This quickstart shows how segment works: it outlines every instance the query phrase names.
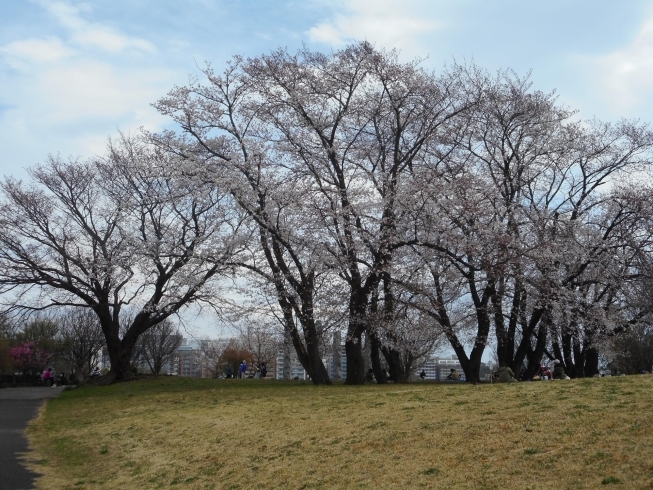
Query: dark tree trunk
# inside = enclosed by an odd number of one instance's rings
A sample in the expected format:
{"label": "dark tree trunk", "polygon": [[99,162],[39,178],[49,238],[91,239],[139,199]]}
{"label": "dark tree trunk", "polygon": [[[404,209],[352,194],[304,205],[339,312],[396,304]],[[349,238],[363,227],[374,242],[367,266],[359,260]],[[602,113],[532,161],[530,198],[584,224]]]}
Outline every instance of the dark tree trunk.
{"label": "dark tree trunk", "polygon": [[411,355],[408,355],[409,359],[404,359],[402,363],[403,371],[401,377],[397,382],[403,383],[407,383],[410,381],[410,377],[412,369],[412,364],[414,360]]}
{"label": "dark tree trunk", "polygon": [[572,352],[572,335],[566,332],[563,332],[562,336],[563,358],[565,358],[560,360],[564,362],[564,367],[567,375],[573,378],[577,377],[576,376],[576,369]]}
{"label": "dark tree trunk", "polygon": [[478,338],[474,348],[470,356],[468,357],[463,346],[449,324],[449,327],[445,329],[445,334],[455,352],[462,369],[465,374],[466,381],[474,383],[480,381],[480,366],[483,349],[477,348],[479,343]]}
{"label": "dark tree trunk", "polygon": [[371,361],[373,373],[377,383],[380,384],[386,384],[387,382],[386,376],[381,364],[380,355],[380,344],[377,337],[375,333],[370,329],[367,333],[369,337],[371,344]]}
{"label": "dark tree trunk", "polygon": [[309,374],[313,383],[317,385],[331,385],[331,381],[329,377],[328,372],[325,367],[319,352],[319,344],[315,329],[311,329],[309,338],[306,338],[307,350],[307,355],[306,359],[307,363],[307,369],[305,368]]}
{"label": "dark tree trunk", "polygon": [[[387,331],[388,341],[392,344],[396,339],[389,327],[393,325],[395,320],[394,315],[394,295],[392,289],[390,274],[385,270],[382,274],[383,279],[384,299],[384,308],[383,312],[384,322]],[[381,350],[388,365],[390,379],[395,382],[403,382],[405,378],[405,367],[402,361],[401,353],[390,345],[381,345]],[[389,263],[390,257],[388,256],[384,259]]]}
{"label": "dark tree trunk", "polygon": [[[260,242],[269,266],[273,273],[278,301],[283,313],[285,333],[291,339],[297,355],[298,360],[311,379],[313,383],[319,385],[332,383],[322,361],[319,350],[319,338],[315,323],[313,306],[314,284],[314,271],[304,271],[302,264],[296,260],[295,264],[299,270],[299,278],[294,277],[285,259],[281,243],[276,235],[270,231],[275,227],[259,224],[259,230]],[[266,211],[265,194],[259,193],[259,199],[260,209],[257,214],[260,223],[269,223]],[[293,312],[302,327],[304,339],[300,337],[294,322]],[[289,295],[285,288],[287,282],[299,297],[300,301],[293,295]],[[284,368],[284,379],[287,372]]]}
{"label": "dark tree trunk", "polygon": [[537,335],[537,339],[535,349],[529,351],[528,362],[525,373],[526,379],[531,379],[539,371],[546,348],[546,343],[548,327],[548,321],[544,318],[540,323]]}
{"label": "dark tree trunk", "polygon": [[[560,348],[560,343],[556,340],[555,339],[552,343],[553,350],[553,354],[557,360],[561,361],[564,366],[564,357]],[[557,339],[557,335],[556,333],[556,337]]]}
{"label": "dark tree trunk", "polygon": [[364,363],[362,349],[361,332],[356,333],[354,328],[354,333],[348,334],[345,343],[345,350],[347,361],[347,371],[345,384],[350,385],[356,385],[363,384],[365,379]]}
{"label": "dark tree trunk", "polygon": [[575,376],[581,378],[585,376],[585,349],[581,347],[579,339],[574,335],[573,340],[573,350],[574,356]]}
{"label": "dark tree trunk", "polygon": [[128,338],[121,340],[119,334],[120,330],[119,311],[115,311],[112,313],[108,305],[108,298],[101,298],[103,304],[94,307],[93,309],[98,316],[106,344],[107,351],[111,365],[109,373],[98,380],[100,384],[110,384],[116,382],[127,381],[134,378],[131,368],[131,356],[135,343],[135,339]]}
{"label": "dark tree trunk", "polygon": [[[304,328],[304,332],[306,345],[302,340],[293,320],[292,306],[288,300],[283,297],[279,297],[278,300],[284,315],[285,329],[285,333],[292,342],[298,360],[315,385],[325,384],[332,384],[330,379],[319,354],[319,346],[314,324],[310,324]],[[286,374],[284,365],[284,379]]]}
{"label": "dark tree trunk", "polygon": [[349,285],[352,289],[350,294],[349,309],[349,325],[345,345],[345,350],[347,361],[347,371],[345,384],[350,385],[356,385],[363,384],[365,380],[365,366],[362,347],[362,335],[367,326],[365,322],[369,319],[366,317],[367,307],[367,296],[359,285]]}
{"label": "dark tree trunk", "polygon": [[515,337],[520,317],[524,319],[524,325],[526,314],[525,310],[526,300],[526,293],[522,286],[520,281],[516,281],[511,310],[507,337],[506,346],[507,353],[509,353],[510,361],[509,365],[514,362],[515,348]]}
{"label": "dark tree trunk", "polygon": [[490,280],[484,289],[482,297],[478,296],[474,277],[472,273],[469,279],[470,291],[476,308],[477,326],[477,332],[474,346],[470,354],[467,371],[463,366],[466,376],[466,381],[472,383],[476,383],[480,381],[480,369],[482,356],[487,343],[491,325],[490,319],[488,313],[488,304],[491,294],[494,289],[494,285]]}
{"label": "dark tree trunk", "polygon": [[[462,344],[455,333],[446,309],[443,292],[439,276],[435,271],[431,270],[437,295],[437,300],[434,304],[438,312],[430,313],[440,324],[443,328],[446,336],[455,352],[461,365],[463,371],[467,382],[476,383],[480,381],[480,368],[482,355],[486,345],[490,327],[490,323],[487,314],[487,303],[489,296],[485,293],[483,299],[479,298],[475,288],[473,278],[470,278],[470,285],[473,290],[474,301],[477,308],[477,319],[479,320],[476,339],[472,351],[468,357]],[[485,292],[490,292],[487,288]]]}
{"label": "dark tree trunk", "polygon": [[[536,327],[540,323],[545,311],[544,308],[536,308],[532,313],[528,325],[524,328],[521,341],[515,354],[511,368],[517,375],[521,370],[522,365],[528,354],[533,352],[531,346],[531,340]],[[545,344],[542,348],[542,354],[544,353]],[[545,332],[544,336],[546,337],[546,329],[543,331]],[[539,336],[538,338],[538,344],[539,342]],[[545,343],[546,338],[544,338]]]}
{"label": "dark tree trunk", "polygon": [[306,343],[306,358],[309,375],[314,384],[321,385],[331,385],[331,381],[320,354],[320,339],[315,322],[313,311],[314,277],[311,272],[308,277],[306,290],[302,292],[302,303],[300,319],[304,334],[304,338]]}
{"label": "dark tree trunk", "polygon": [[[503,311],[502,294],[494,288],[491,297],[494,316],[495,331],[497,342],[497,353],[498,361],[500,366],[508,366],[512,364],[513,350],[508,350],[509,342],[509,336],[505,326]],[[514,347],[514,340],[513,342],[513,349]]]}
{"label": "dark tree trunk", "polygon": [[472,352],[472,355],[470,355],[469,361],[467,369],[463,369],[466,375],[466,381],[470,383],[476,383],[480,382],[480,374],[481,360],[483,351],[475,347]]}
{"label": "dark tree trunk", "polygon": [[402,362],[401,356],[400,352],[395,349],[390,348],[381,346],[381,350],[388,365],[388,367],[390,378],[393,382],[403,382],[405,379],[405,368]]}
{"label": "dark tree trunk", "polygon": [[592,347],[586,349],[585,356],[585,360],[584,373],[585,377],[593,377],[594,375],[599,373],[599,353],[597,349]]}
{"label": "dark tree trunk", "polygon": [[123,346],[121,342],[110,342],[107,338],[107,350],[111,364],[110,372],[99,380],[100,384],[110,384],[116,382],[128,381],[134,378],[134,374],[131,370],[131,350],[126,350]]}

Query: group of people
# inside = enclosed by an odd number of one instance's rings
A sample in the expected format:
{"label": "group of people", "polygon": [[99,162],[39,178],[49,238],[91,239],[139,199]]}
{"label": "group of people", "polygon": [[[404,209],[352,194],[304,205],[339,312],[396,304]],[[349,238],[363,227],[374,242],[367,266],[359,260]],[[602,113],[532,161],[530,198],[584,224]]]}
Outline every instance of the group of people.
{"label": "group of people", "polygon": [[[521,381],[531,381],[557,379],[569,379],[564,370],[562,363],[558,359],[552,360],[553,370],[545,365],[541,365],[537,373],[530,379],[526,379],[525,369],[522,369],[520,376]],[[518,380],[511,368],[505,365],[500,367],[498,371],[493,375],[493,379],[499,382],[506,383],[517,382]]]}
{"label": "group of people", "polygon": [[[245,379],[249,377],[247,364],[246,360],[243,360],[238,368],[237,374],[234,376],[231,365],[228,365],[225,371],[225,378],[230,379],[228,378],[236,377],[239,379]],[[254,379],[261,379],[267,377],[267,370],[266,363],[262,361],[257,368],[254,374]]]}
{"label": "group of people", "polygon": [[68,384],[68,381],[66,377],[63,372],[62,372],[57,375],[56,376],[53,367],[49,367],[42,373],[41,378],[44,386],[51,387],[62,386]]}
{"label": "group of people", "polygon": [[[371,367],[367,372],[365,378],[365,382],[369,382],[373,383],[377,382],[374,372],[374,371]],[[389,372],[386,370],[382,370],[382,375],[386,377],[385,378],[387,382],[391,382],[393,381],[390,376]]]}
{"label": "group of people", "polygon": [[[63,372],[58,373],[60,374],[55,374],[54,368],[49,367],[41,374],[41,378],[43,385],[49,387],[64,386],[69,384],[69,380]],[[96,379],[101,377],[102,373],[98,365],[96,365],[91,372],[89,376],[92,379]],[[71,379],[74,379],[73,374],[71,374]]]}

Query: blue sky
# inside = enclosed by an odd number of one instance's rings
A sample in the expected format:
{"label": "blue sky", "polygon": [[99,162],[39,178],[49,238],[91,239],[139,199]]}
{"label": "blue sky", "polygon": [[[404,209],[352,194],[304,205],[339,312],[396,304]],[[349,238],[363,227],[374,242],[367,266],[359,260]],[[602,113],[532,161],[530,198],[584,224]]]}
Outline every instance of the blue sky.
{"label": "blue sky", "polygon": [[379,47],[400,48],[403,58],[425,57],[424,65],[437,70],[452,59],[474,61],[490,70],[511,67],[521,74],[533,69],[532,80],[537,88],[558,91],[561,102],[580,110],[580,117],[615,120],[621,117],[653,119],[653,1],[549,0],[545,1],[501,0],[239,0],[139,0],[85,1],[64,0],[0,1],[0,173],[23,176],[25,167],[42,161],[51,153],[84,158],[102,152],[108,138],[119,130],[135,132],[140,125],[155,130],[167,123],[149,105],[175,85],[186,83],[189,75],[198,73],[196,65],[208,60],[218,69],[232,55],[256,56],[282,46],[294,50],[305,43],[314,50],[334,50],[354,40],[368,39]]}

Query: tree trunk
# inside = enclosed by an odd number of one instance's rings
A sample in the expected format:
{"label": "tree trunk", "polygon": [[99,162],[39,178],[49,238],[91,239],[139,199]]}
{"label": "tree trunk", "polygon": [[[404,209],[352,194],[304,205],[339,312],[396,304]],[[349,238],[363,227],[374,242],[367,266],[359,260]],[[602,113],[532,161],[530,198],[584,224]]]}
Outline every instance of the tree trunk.
{"label": "tree trunk", "polygon": [[[304,337],[306,344],[306,363],[305,368],[314,384],[319,385],[331,385],[331,381],[328,374],[321,357],[319,347],[319,338],[314,320],[312,314],[308,315],[303,311],[302,325],[304,333]],[[303,303],[304,307],[312,312],[312,297],[310,298],[305,298]]]}
{"label": "tree trunk", "polygon": [[112,342],[107,342],[107,350],[111,364],[110,372],[105,376],[99,379],[99,383],[104,385],[119,382],[131,380],[134,376],[131,370],[131,350],[127,351],[120,343],[116,344]]}
{"label": "tree trunk", "polygon": [[317,338],[307,340],[307,371],[313,383],[317,385],[330,385],[332,384],[327,370],[320,355]]}
{"label": "tree trunk", "polygon": [[[463,367],[466,377],[466,381],[469,383],[476,383],[480,382],[480,371],[482,350],[481,355],[475,356],[470,356],[469,360],[467,364],[466,369]],[[461,365],[462,368],[462,362]]]}
{"label": "tree trunk", "polygon": [[[470,279],[470,285],[473,289],[474,302],[477,307],[477,319],[479,320],[476,340],[470,356],[468,357],[462,344],[455,333],[446,309],[445,304],[444,297],[439,275],[435,271],[431,270],[437,295],[437,314],[433,315],[444,329],[445,334],[456,354],[466,378],[467,382],[476,383],[480,381],[480,367],[482,355],[487,341],[490,325],[486,307],[489,296],[486,293],[482,301],[477,295],[473,279]],[[482,308],[484,314],[480,313]]]}
{"label": "tree trunk", "polygon": [[356,327],[351,334],[348,333],[345,343],[345,351],[347,359],[347,372],[345,384],[350,385],[356,385],[363,384],[365,379],[364,362],[362,350],[361,332],[356,333]]}
{"label": "tree trunk", "polygon": [[495,331],[497,342],[497,357],[500,366],[511,366],[513,359],[513,351],[508,352],[508,345],[509,341],[507,332],[505,326],[503,310],[503,304],[501,294],[494,288],[491,297],[493,307],[494,317]]}
{"label": "tree trunk", "polygon": [[317,385],[332,385],[328,372],[323,363],[320,351],[320,346],[321,336],[318,332],[318,327],[315,322],[313,305],[314,285],[314,275],[312,272],[306,275],[304,286],[300,291],[300,296],[302,300],[299,318],[303,330],[307,353],[307,370],[313,383]]}
{"label": "tree trunk", "polygon": [[[391,343],[395,342],[396,338],[390,327],[394,324],[394,297],[390,275],[387,271],[383,272],[384,306],[383,312],[384,318],[384,323],[386,327],[388,340]],[[381,350],[387,363],[391,380],[395,382],[402,382],[406,379],[405,368],[402,359],[401,353],[390,345],[381,345]],[[385,258],[389,262],[389,255]]]}
{"label": "tree trunk", "polygon": [[381,364],[380,355],[380,344],[377,337],[374,332],[368,330],[368,334],[371,342],[371,362],[372,368],[377,384],[387,384],[387,379],[385,373]]}
{"label": "tree trunk", "polygon": [[565,358],[560,360],[564,362],[564,367],[567,375],[573,378],[577,377],[576,376],[576,369],[573,358],[572,353],[572,338],[571,334],[567,333],[563,333],[562,335],[563,353],[563,357]]}
{"label": "tree trunk", "polygon": [[519,374],[522,365],[529,352],[532,352],[531,345],[531,339],[538,324],[540,324],[542,318],[545,312],[545,308],[538,308],[533,310],[528,325],[524,328],[521,341],[515,354],[511,368],[515,374]]}
{"label": "tree trunk", "polygon": [[599,353],[597,349],[593,347],[589,347],[591,348],[587,348],[585,355],[585,360],[584,373],[585,377],[593,377],[594,375],[599,373],[599,367],[598,369],[599,361]]}
{"label": "tree trunk", "polygon": [[386,347],[382,346],[381,350],[388,365],[388,367],[390,378],[393,382],[402,382],[406,379],[405,372],[405,368],[402,362],[401,353],[395,349],[390,347]]}
{"label": "tree trunk", "polygon": [[575,376],[581,378],[585,376],[585,348],[582,348],[579,340],[575,334],[573,340],[573,350],[574,356]]}
{"label": "tree trunk", "polygon": [[131,356],[136,340],[130,337],[122,340],[119,338],[120,326],[118,314],[114,320],[108,307],[108,301],[104,306],[100,306],[94,309],[99,318],[102,329],[105,339],[107,351],[110,360],[111,366],[109,373],[99,379],[99,384],[105,385],[130,380],[134,378],[131,368]]}
{"label": "tree trunk", "polygon": [[560,348],[559,342],[557,340],[557,333],[554,335],[556,335],[555,339],[552,343],[553,350],[553,354],[557,360],[561,361],[564,366],[564,357]]}
{"label": "tree trunk", "polygon": [[345,384],[350,385],[356,385],[363,384],[365,380],[365,369],[362,346],[362,335],[366,328],[367,295],[363,293],[362,288],[360,286],[351,286],[351,290],[349,304],[349,325],[345,345],[345,349],[347,360],[347,373]]}
{"label": "tree trunk", "polygon": [[535,349],[530,351],[528,357],[528,363],[525,374],[526,379],[532,379],[533,376],[538,373],[546,347],[546,343],[548,327],[548,321],[542,320],[538,329],[537,338]]}

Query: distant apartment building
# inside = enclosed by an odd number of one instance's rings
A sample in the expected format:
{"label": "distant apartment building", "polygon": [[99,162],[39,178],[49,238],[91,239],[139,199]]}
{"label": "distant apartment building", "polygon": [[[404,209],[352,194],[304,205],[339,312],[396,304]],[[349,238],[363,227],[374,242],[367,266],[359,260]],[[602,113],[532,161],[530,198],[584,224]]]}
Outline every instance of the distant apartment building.
{"label": "distant apartment building", "polygon": [[423,370],[426,375],[425,379],[432,380],[445,381],[451,372],[451,369],[455,369],[459,373],[461,382],[465,380],[465,376],[457,356],[453,355],[448,358],[435,358],[427,359],[416,371],[414,377],[419,377],[419,373]]}
{"label": "distant apartment building", "polygon": [[173,372],[175,371],[179,376],[194,377],[201,377],[202,373],[199,356],[200,356],[200,351],[189,345],[181,345],[177,350],[174,357],[174,363],[176,369],[173,368]]}
{"label": "distant apartment building", "polygon": [[[339,376],[337,367],[338,359],[331,353],[326,357],[322,358],[322,362],[326,368],[331,379],[343,379],[346,377],[347,363],[345,352],[344,342],[340,348],[339,364],[340,362]],[[299,361],[295,351],[291,348],[290,357],[290,379],[294,379],[305,380],[310,378]],[[284,379],[284,354],[283,349],[279,350],[275,359],[275,368],[274,379]]]}
{"label": "distant apartment building", "polygon": [[[297,379],[302,380],[309,379],[308,375],[299,361],[294,350],[291,350],[290,355],[290,374],[289,379]],[[275,359],[275,373],[274,378],[279,380],[284,379],[284,350],[279,350]]]}
{"label": "distant apartment building", "polygon": [[[347,371],[347,361],[344,342],[340,347],[339,356],[334,356],[333,353],[327,358],[322,360],[327,368],[328,372],[331,379],[345,379]],[[340,363],[339,376],[336,372],[336,362]]]}

